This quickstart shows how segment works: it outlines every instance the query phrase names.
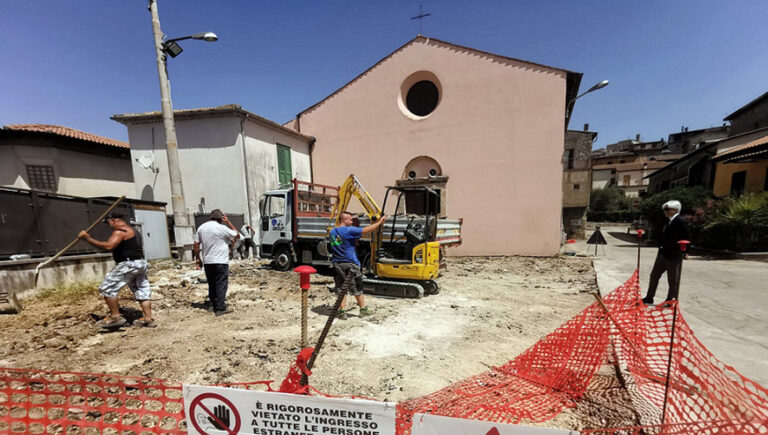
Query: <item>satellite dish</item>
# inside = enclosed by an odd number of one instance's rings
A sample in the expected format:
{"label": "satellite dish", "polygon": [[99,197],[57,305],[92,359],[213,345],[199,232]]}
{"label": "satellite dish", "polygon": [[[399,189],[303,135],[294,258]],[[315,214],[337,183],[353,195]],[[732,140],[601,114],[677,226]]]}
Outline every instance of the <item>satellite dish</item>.
{"label": "satellite dish", "polygon": [[143,152],[136,160],[142,168],[148,169],[151,168],[154,161],[154,154],[151,152]]}

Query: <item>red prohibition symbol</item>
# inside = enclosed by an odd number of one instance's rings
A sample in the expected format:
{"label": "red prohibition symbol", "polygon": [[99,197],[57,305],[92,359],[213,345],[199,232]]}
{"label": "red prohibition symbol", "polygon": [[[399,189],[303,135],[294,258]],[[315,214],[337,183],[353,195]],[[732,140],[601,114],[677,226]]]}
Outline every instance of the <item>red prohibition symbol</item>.
{"label": "red prohibition symbol", "polygon": [[[190,419],[194,428],[201,434],[210,435],[200,425],[197,419],[197,408],[200,407],[207,418],[214,426],[220,427],[229,435],[234,435],[238,434],[241,426],[241,419],[233,403],[221,395],[214,393],[203,393],[193,399],[190,405]],[[223,402],[218,408],[226,412],[226,419],[221,412],[217,412],[215,405],[213,410],[201,402],[205,399],[211,399]],[[230,430],[230,412],[234,421],[234,427]]]}

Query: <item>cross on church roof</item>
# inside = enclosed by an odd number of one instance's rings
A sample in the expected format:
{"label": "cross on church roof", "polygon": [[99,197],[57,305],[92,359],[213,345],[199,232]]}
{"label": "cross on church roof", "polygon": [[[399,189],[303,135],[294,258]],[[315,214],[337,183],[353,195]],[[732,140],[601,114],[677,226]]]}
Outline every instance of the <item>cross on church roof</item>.
{"label": "cross on church roof", "polygon": [[412,20],[417,19],[419,20],[419,36],[423,35],[422,34],[422,29],[423,19],[426,17],[431,15],[431,13],[426,13],[426,14],[422,12],[422,5],[420,5],[419,8],[419,15],[415,16],[416,17],[411,17]]}

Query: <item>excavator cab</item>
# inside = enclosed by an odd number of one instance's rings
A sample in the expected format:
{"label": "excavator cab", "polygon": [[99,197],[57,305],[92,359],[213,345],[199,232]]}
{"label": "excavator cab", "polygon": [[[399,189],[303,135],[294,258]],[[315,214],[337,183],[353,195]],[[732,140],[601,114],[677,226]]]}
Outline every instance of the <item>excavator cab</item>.
{"label": "excavator cab", "polygon": [[[424,294],[437,293],[437,285],[433,280],[439,273],[439,244],[436,240],[436,228],[439,205],[439,194],[426,186],[389,186],[387,190],[382,208],[389,217],[387,223],[377,231],[381,233],[376,237],[378,245],[372,253],[371,264],[376,276],[391,279],[415,281],[424,288]],[[387,214],[387,205],[394,203],[394,209]]]}

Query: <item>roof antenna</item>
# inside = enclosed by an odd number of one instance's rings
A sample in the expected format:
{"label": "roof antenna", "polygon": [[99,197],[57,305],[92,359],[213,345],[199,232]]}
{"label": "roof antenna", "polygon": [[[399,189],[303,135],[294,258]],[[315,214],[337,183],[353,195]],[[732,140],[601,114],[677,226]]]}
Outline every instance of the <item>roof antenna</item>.
{"label": "roof antenna", "polygon": [[419,15],[415,16],[416,17],[411,17],[412,20],[417,19],[419,20],[419,32],[418,36],[422,36],[422,29],[423,19],[426,17],[431,15],[431,13],[426,13],[426,14],[422,12],[422,6],[420,3],[419,10]]}

